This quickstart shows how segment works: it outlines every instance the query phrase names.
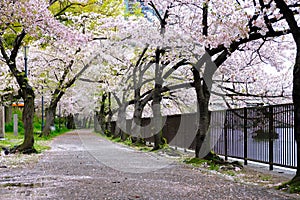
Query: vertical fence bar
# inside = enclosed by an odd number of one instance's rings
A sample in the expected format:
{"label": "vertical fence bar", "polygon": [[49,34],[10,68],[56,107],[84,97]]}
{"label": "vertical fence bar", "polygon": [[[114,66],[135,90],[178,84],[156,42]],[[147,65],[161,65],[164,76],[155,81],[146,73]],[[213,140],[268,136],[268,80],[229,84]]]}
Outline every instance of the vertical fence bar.
{"label": "vertical fence bar", "polygon": [[228,138],[228,118],[227,120],[228,115],[228,111],[225,111],[225,117],[224,132],[224,149],[225,159],[227,162],[228,158],[228,140],[227,142]]}
{"label": "vertical fence bar", "polygon": [[248,144],[247,136],[248,138],[248,134],[247,127],[248,129],[247,122],[247,108],[244,108],[244,165],[247,165],[247,161],[248,157],[247,159],[248,155],[247,156],[248,152],[248,147],[247,142]]}
{"label": "vertical fence bar", "polygon": [[269,106],[269,169],[272,170],[273,170],[273,156],[274,158],[273,153],[274,153],[273,150],[273,138],[275,133],[273,116],[273,106]]}

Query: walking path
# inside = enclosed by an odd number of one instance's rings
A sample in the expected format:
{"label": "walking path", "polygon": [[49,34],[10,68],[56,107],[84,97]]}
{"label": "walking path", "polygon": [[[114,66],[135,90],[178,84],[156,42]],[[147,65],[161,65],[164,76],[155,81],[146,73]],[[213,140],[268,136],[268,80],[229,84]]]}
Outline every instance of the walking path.
{"label": "walking path", "polygon": [[227,180],[219,175],[200,171],[188,166],[174,162],[171,160],[153,153],[148,153],[134,150],[119,144],[113,143],[102,138],[88,130],[77,130],[55,138],[51,145],[51,150],[45,152],[39,162],[26,168],[14,168],[0,169],[0,199],[70,199],[74,200],[81,199],[120,199],[124,200],[137,199],[196,199],[257,199],[296,199],[297,195],[291,195],[278,191],[257,186],[238,183]]}

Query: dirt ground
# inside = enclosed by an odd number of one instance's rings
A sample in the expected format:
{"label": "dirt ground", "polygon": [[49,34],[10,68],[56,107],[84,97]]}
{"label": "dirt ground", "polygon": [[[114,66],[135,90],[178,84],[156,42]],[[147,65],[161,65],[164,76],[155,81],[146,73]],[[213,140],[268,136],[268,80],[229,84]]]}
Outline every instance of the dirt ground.
{"label": "dirt ground", "polygon": [[300,199],[298,194],[289,194],[273,189],[274,185],[289,180],[290,175],[282,174],[255,169],[247,166],[242,171],[228,174],[209,170],[180,163],[175,159],[153,153],[139,151],[119,144],[113,143],[93,133],[89,130],[77,130],[55,138],[51,144],[51,149],[39,155],[16,155],[0,156],[0,199],[108,199],[206,199]]}

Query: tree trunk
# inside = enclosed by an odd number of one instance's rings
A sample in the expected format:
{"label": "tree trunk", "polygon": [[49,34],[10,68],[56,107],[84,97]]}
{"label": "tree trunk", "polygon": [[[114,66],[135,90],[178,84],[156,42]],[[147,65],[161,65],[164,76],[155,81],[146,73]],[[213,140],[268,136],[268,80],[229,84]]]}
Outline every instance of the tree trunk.
{"label": "tree trunk", "polygon": [[293,80],[293,92],[294,112],[294,133],[295,139],[297,143],[297,169],[296,174],[294,178],[294,180],[296,180],[300,182],[300,34],[299,37],[299,41],[297,44],[297,52],[296,63],[294,67]]}
{"label": "tree trunk", "polygon": [[154,146],[153,150],[156,150],[160,148],[160,144],[161,146],[163,144],[162,139],[162,120],[160,104],[161,100],[160,92],[159,87],[155,89],[153,94],[152,109],[153,113],[154,127],[152,127],[152,128],[154,135]]}
{"label": "tree trunk", "polygon": [[103,92],[102,97],[101,103],[100,110],[96,112],[96,122],[95,126],[96,132],[105,133],[106,127],[105,116],[106,118],[105,107],[105,102],[107,98],[107,94]]}
{"label": "tree trunk", "polygon": [[114,138],[119,137],[121,137],[124,141],[128,136],[126,124],[126,111],[128,104],[126,103],[124,104],[122,104],[119,108],[117,118],[117,122],[115,132],[113,134]]}
{"label": "tree trunk", "polygon": [[34,109],[34,92],[32,88],[31,87],[27,87],[23,93],[24,93],[23,97],[24,101],[24,107],[22,115],[22,119],[24,126],[24,131],[25,131],[24,135],[24,139],[23,143],[19,146],[17,147],[17,151],[19,151],[25,153],[33,153],[37,151],[34,148],[34,138],[33,129]]}
{"label": "tree trunk", "polygon": [[7,106],[5,106],[5,123],[10,123],[12,120],[12,107],[13,95],[11,94],[9,94],[7,99],[9,103],[9,105]]}
{"label": "tree trunk", "polygon": [[162,97],[161,93],[163,80],[162,79],[162,72],[163,70],[161,65],[160,64],[160,56],[164,51],[158,48],[155,53],[156,53],[155,64],[155,83],[153,91],[152,110],[153,114],[154,126],[152,129],[154,133],[154,146],[153,150],[158,150],[163,143],[162,136],[162,119],[160,103],[161,103]]}
{"label": "tree trunk", "polygon": [[111,125],[112,121],[113,113],[111,107],[111,94],[109,91],[108,96],[108,116],[106,124],[106,128],[110,133],[111,135],[113,131],[112,128],[112,123]]}
{"label": "tree trunk", "polygon": [[87,128],[90,129],[91,127],[93,117],[92,119],[91,115],[88,119],[88,121]]}
{"label": "tree trunk", "polygon": [[51,132],[51,126],[55,125],[54,124],[56,110],[57,104],[55,105],[51,103],[49,107],[46,110],[46,118],[45,125],[43,129],[43,135],[45,136],[49,136]]}
{"label": "tree trunk", "polygon": [[5,123],[10,123],[12,120],[12,107],[10,104],[9,106],[5,106]]}
{"label": "tree trunk", "polygon": [[206,157],[210,154],[209,143],[207,136],[210,120],[210,116],[208,106],[209,106],[210,92],[204,80],[202,81],[200,77],[199,71],[197,69],[193,69],[194,81],[195,88],[197,99],[197,108],[199,116],[198,126],[196,136],[196,140],[195,157],[199,158],[202,157],[202,158]]}
{"label": "tree trunk", "polygon": [[276,5],[280,10],[281,13],[286,20],[288,24],[294,39],[297,49],[295,63],[293,73],[293,91],[294,113],[294,133],[295,139],[297,143],[297,169],[296,174],[292,181],[295,182],[300,182],[300,28],[296,20],[293,12],[288,6],[284,0],[275,0]]}
{"label": "tree trunk", "polygon": [[98,133],[102,132],[101,131],[101,129],[100,126],[101,128],[100,124],[99,119],[100,121],[99,116],[100,118],[99,113],[100,112],[96,111],[94,117],[94,131]]}
{"label": "tree trunk", "polygon": [[75,129],[76,128],[75,123],[74,116],[71,114],[69,114],[66,119],[66,125],[68,129]]}
{"label": "tree trunk", "polygon": [[142,135],[142,116],[144,108],[144,107],[141,102],[142,101],[137,101],[134,106],[135,108],[134,112],[132,125],[131,127],[131,131],[133,138],[133,142],[140,143],[144,143],[143,139],[145,138]]}

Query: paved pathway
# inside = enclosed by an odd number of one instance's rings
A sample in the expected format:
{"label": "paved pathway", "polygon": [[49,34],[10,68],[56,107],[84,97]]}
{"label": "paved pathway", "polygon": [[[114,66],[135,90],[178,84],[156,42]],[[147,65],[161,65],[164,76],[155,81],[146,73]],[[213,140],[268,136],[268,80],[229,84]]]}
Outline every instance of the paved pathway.
{"label": "paved pathway", "polygon": [[170,160],[152,153],[147,153],[133,150],[125,146],[113,143],[100,137],[88,130],[79,130],[59,136],[53,141],[51,150],[46,152],[38,163],[26,169],[0,169],[0,199],[70,199],[74,200],[81,199],[164,199],[255,199],[294,199],[295,195],[290,195],[271,189],[267,189],[256,186],[242,184],[233,182],[225,179],[217,175],[204,173],[191,167],[173,162]]}

